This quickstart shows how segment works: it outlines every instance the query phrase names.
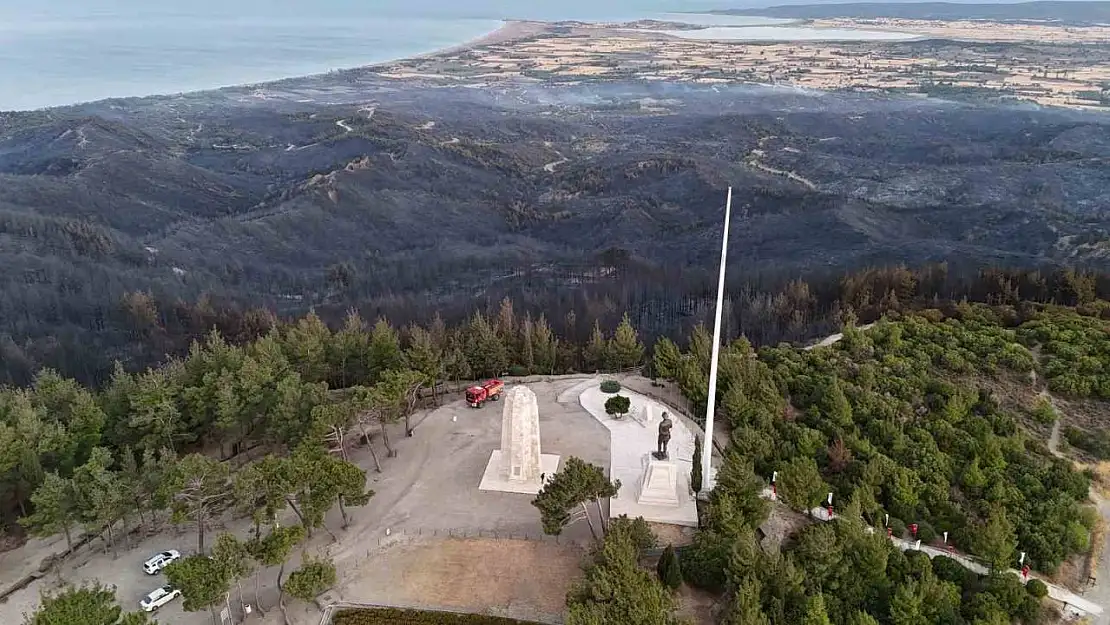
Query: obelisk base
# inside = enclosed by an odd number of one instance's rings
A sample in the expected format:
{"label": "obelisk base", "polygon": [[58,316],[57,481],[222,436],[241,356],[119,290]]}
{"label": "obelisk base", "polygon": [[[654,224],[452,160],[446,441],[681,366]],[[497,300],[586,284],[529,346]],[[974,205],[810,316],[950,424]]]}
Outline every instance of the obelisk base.
{"label": "obelisk base", "polygon": [[[479,486],[479,490],[488,491],[510,492],[524,494],[537,494],[542,488],[542,482],[537,478],[527,480],[513,479],[505,469],[503,454],[503,450],[494,450],[485,470]],[[561,456],[549,454],[540,454],[540,461],[543,475],[549,478],[557,472]]]}

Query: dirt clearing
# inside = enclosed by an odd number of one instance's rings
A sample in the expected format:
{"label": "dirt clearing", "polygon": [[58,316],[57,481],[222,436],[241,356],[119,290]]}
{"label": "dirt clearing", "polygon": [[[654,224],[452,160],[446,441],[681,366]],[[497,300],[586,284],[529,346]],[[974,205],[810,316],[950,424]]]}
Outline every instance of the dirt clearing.
{"label": "dirt clearing", "polygon": [[338,593],[343,601],[366,603],[381,603],[418,608],[458,610],[549,622],[558,622],[563,615],[566,594],[574,580],[581,576],[580,564],[585,553],[580,546],[525,540],[474,538],[442,538],[395,545],[374,556],[341,586]]}

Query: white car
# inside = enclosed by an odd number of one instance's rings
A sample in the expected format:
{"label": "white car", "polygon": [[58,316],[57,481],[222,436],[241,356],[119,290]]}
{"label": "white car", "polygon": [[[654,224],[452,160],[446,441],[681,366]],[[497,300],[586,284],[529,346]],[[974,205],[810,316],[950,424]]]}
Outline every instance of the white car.
{"label": "white car", "polygon": [[181,591],[168,585],[159,588],[151,592],[140,601],[140,605],[143,610],[147,612],[152,612],[173,600],[181,595]]}
{"label": "white car", "polygon": [[181,554],[176,550],[168,550],[151,557],[143,564],[143,568],[146,573],[152,575],[157,573],[168,565],[181,557]]}

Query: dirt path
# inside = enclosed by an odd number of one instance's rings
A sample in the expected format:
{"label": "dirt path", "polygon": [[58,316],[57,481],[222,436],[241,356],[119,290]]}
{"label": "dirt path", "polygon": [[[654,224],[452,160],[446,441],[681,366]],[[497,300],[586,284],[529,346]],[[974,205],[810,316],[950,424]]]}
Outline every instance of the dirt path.
{"label": "dirt path", "polygon": [[[559,150],[553,150],[559,157],[559,159],[548,163],[543,166],[543,170],[548,173],[553,173],[557,167],[570,161],[569,158],[565,157]],[[550,142],[545,142],[546,147],[550,148]]]}
{"label": "dirt path", "polygon": [[1048,449],[1055,457],[1063,457],[1062,453],[1058,451],[1060,436],[1061,424],[1062,420],[1057,417],[1053,424],[1048,442]]}
{"label": "dirt path", "polygon": [[758,147],[752,150],[745,159],[745,164],[769,174],[785,177],[806,187],[811,190],[817,190],[817,185],[811,181],[791,171],[782,170],[762,164],[762,158],[765,154],[763,147],[768,140],[778,138],[775,136],[767,136],[760,139],[758,143]]}
{"label": "dirt path", "polygon": [[[1106,607],[1110,607],[1110,542],[1104,542],[1101,553],[1098,558],[1095,572],[1096,582],[1082,591],[1084,598],[1096,604]],[[1059,449],[1060,437],[1064,415],[1052,394],[1045,390],[1041,390],[1037,396],[1047,398],[1057,415],[1057,419],[1053,423],[1047,445],[1048,449],[1053,456],[1063,459],[1068,459]],[[1104,526],[1110,525],[1110,501],[1103,497],[1093,486],[1089,491],[1089,497],[1096,506]],[[1095,625],[1110,625],[1110,611],[1105,611],[1094,620]]]}

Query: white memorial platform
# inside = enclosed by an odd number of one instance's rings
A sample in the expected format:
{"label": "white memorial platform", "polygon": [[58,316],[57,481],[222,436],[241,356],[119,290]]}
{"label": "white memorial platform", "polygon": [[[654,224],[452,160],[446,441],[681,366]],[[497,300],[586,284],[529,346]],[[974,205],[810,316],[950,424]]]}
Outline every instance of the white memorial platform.
{"label": "white memorial platform", "polygon": [[645,454],[643,464],[643,476],[637,501],[638,505],[676,507],[680,506],[680,500],[678,494],[678,468],[676,463],[668,460],[656,460],[649,454]]}
{"label": "white memorial platform", "polygon": [[537,494],[542,488],[541,475],[553,475],[558,469],[560,456],[540,453],[540,439],[538,405],[534,392],[522,385],[507,390],[504,394],[501,440],[501,448],[493,451],[479,485],[480,490],[518,493],[523,494]]}
{"label": "white memorial platform", "polygon": [[[695,436],[673,409],[642,395],[623,388],[619,393],[632,401],[628,416],[617,420],[605,413],[604,402],[613,395],[601,392],[599,379],[582,384],[579,403],[610,431],[610,479],[620,480],[621,486],[616,497],[610,499],[609,511],[611,519],[625,514],[632,518],[642,516],[647,521],[694,527],[698,525],[696,503],[689,485]],[[669,412],[672,424],[668,461],[656,461],[650,454],[657,449],[658,426],[664,411]],[[670,497],[672,482],[674,495]]]}

